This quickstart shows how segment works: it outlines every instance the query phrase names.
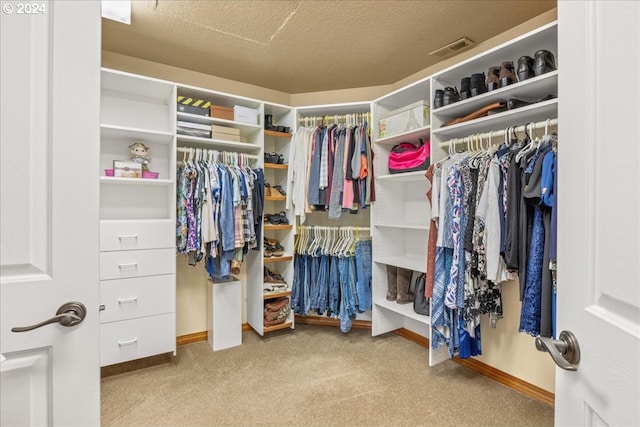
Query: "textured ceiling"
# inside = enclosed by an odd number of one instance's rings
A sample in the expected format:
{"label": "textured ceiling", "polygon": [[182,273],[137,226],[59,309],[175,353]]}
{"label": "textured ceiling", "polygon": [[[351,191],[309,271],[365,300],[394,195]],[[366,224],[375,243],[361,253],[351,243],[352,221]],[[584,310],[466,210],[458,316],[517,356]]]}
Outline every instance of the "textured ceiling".
{"label": "textured ceiling", "polygon": [[104,50],[226,78],[288,93],[298,93],[390,84],[437,63],[440,59],[427,54],[464,36],[479,43],[555,7],[556,0],[518,1],[282,1],[220,1],[146,0],[132,2],[132,22],[131,26],[103,19],[102,46]]}

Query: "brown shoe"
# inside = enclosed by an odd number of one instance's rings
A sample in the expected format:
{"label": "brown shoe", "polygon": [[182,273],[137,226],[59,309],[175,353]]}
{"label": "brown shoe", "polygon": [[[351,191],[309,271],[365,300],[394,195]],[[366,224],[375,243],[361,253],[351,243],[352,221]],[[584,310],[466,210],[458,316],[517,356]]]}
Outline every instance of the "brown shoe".
{"label": "brown shoe", "polygon": [[514,65],[512,61],[505,61],[501,64],[499,77],[500,79],[500,87],[504,87],[517,82],[518,79],[515,73],[515,69]]}
{"label": "brown shoe", "polygon": [[489,68],[486,82],[487,90],[490,91],[500,88],[500,66],[493,66]]}

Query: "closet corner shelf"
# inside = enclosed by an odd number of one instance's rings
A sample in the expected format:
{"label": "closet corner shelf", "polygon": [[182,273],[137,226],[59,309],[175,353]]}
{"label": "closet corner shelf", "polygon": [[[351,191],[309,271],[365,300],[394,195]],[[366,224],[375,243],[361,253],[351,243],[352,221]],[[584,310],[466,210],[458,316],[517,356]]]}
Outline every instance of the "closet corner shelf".
{"label": "closet corner shelf", "polygon": [[264,163],[264,169],[268,169],[287,170],[288,168],[288,164],[282,164],[268,163]]}
{"label": "closet corner shelf", "polygon": [[263,257],[264,261],[263,261],[265,264],[270,263],[281,262],[286,261],[290,261],[293,259],[293,255],[283,255],[285,256],[277,257]]}
{"label": "closet corner shelf", "polygon": [[409,172],[397,174],[391,174],[383,175],[376,177],[377,180],[382,181],[410,182],[413,181],[427,181],[425,174],[426,171],[415,171],[413,172]]}
{"label": "closet corner shelf", "polygon": [[265,196],[265,200],[268,201],[286,201],[286,196],[275,196],[271,195],[273,196]]}
{"label": "closet corner shelf", "polygon": [[426,325],[431,325],[430,316],[421,315],[415,312],[413,308],[413,304],[399,304],[394,301],[388,301],[385,299],[382,299],[374,301],[374,305],[379,308],[380,308],[394,312],[410,318]]}
{"label": "closet corner shelf", "polygon": [[428,125],[423,127],[404,132],[400,134],[386,137],[379,139],[374,140],[374,144],[385,145],[393,145],[397,144],[401,142],[417,142],[421,136],[426,143],[430,135],[431,126]]}
{"label": "closet corner shelf", "polygon": [[263,293],[263,299],[265,300],[283,297],[285,296],[289,296],[291,294],[291,290],[287,289],[286,291]]}
{"label": "closet corner shelf", "polygon": [[167,179],[155,179],[133,178],[110,177],[104,176],[100,176],[100,183],[109,184],[144,185],[152,186],[156,185],[161,186],[172,185],[174,181]]}
{"label": "closet corner shelf", "polygon": [[290,230],[293,228],[292,224],[276,224],[278,225],[270,224],[265,224],[264,226],[264,230]]}
{"label": "closet corner shelf", "polygon": [[281,132],[269,130],[264,130],[264,135],[272,136],[276,137],[285,138],[291,138],[293,134],[289,133]]}
{"label": "closet corner shelf", "polygon": [[387,224],[381,223],[379,224],[375,224],[375,227],[384,228],[395,228],[413,230],[429,230],[429,224],[401,224],[397,223],[395,224],[389,223]]}
{"label": "closet corner shelf", "polygon": [[177,134],[177,141],[183,145],[177,144],[180,146],[185,145],[208,149],[219,149],[223,151],[227,150],[232,151],[237,151],[239,150],[253,152],[258,151],[262,148],[260,145],[247,142],[238,142],[215,139],[189,136],[185,135]]}
{"label": "closet corner shelf", "polygon": [[266,333],[282,329],[291,328],[292,328],[293,324],[293,322],[286,322],[281,324],[272,326],[268,326],[263,328],[263,332]]}
{"label": "closet corner shelf", "polygon": [[195,114],[177,112],[177,118],[182,121],[209,125],[210,124],[216,124],[229,126],[240,129],[244,133],[253,133],[262,129],[262,126],[245,123],[232,120],[223,119],[214,117],[202,116]]}
{"label": "closet corner shelf", "polygon": [[450,126],[440,128],[432,130],[432,134],[440,139],[445,138],[465,137],[472,133],[482,133],[494,130],[503,130],[509,126],[523,125],[528,122],[535,122],[558,117],[558,98],[548,100],[519,108],[491,115]]}

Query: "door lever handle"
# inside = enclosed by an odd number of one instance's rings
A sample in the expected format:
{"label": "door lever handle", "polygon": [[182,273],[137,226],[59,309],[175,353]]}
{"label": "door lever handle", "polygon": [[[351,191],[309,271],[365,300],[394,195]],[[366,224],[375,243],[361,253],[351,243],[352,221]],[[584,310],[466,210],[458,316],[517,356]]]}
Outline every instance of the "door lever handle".
{"label": "door lever handle", "polygon": [[543,352],[548,352],[558,367],[571,371],[577,371],[580,358],[580,353],[578,341],[573,333],[569,331],[562,331],[557,340],[551,338],[538,336],[535,340],[536,350]]}
{"label": "door lever handle", "polygon": [[62,305],[57,311],[55,316],[51,318],[30,326],[20,327],[14,327],[10,330],[13,332],[27,332],[49,324],[56,323],[66,327],[74,326],[82,322],[86,315],[86,308],[81,302],[69,302]]}

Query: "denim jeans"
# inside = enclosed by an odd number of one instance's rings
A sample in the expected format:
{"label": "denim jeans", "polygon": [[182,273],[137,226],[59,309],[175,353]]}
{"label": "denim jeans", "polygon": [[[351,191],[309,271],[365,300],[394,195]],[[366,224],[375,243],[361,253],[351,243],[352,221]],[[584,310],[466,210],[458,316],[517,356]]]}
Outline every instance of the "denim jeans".
{"label": "denim jeans", "polygon": [[330,278],[329,277],[330,273],[329,268],[329,256],[323,254],[320,258],[318,281],[319,282],[318,291],[317,308],[318,314],[322,314],[326,312],[328,305],[329,283]]}
{"label": "denim jeans", "polygon": [[340,313],[340,323],[341,331],[345,333],[350,330],[357,311],[356,306],[357,304],[355,290],[355,281],[356,277],[355,270],[355,257],[349,257],[347,258],[341,258],[339,262],[340,267],[339,270],[341,296]]}
{"label": "denim jeans", "polygon": [[329,284],[329,301],[328,308],[332,316],[338,317],[339,313],[340,305],[340,286],[339,269],[340,259],[337,257],[330,257]]}
{"label": "denim jeans", "polygon": [[296,254],[294,258],[294,276],[292,285],[291,289],[290,300],[291,309],[294,313],[299,314],[303,314],[302,309],[304,297],[303,293],[304,293],[303,281],[304,277],[304,267],[303,256]]}
{"label": "denim jeans", "polygon": [[262,234],[262,226],[264,210],[264,174],[263,169],[254,169],[256,176],[254,187],[253,199],[253,213],[257,246],[252,249],[256,250],[261,250]]}
{"label": "denim jeans", "polygon": [[309,303],[309,310],[314,310],[318,308],[320,284],[321,280],[320,275],[320,257],[308,256],[308,261],[307,261],[310,265],[310,275],[309,286],[310,290]]}
{"label": "denim jeans", "polygon": [[361,240],[356,243],[355,252],[355,257],[357,268],[357,279],[356,288],[358,300],[358,312],[362,313],[366,311],[371,310],[372,306],[371,288],[372,276],[372,248],[370,240]]}

